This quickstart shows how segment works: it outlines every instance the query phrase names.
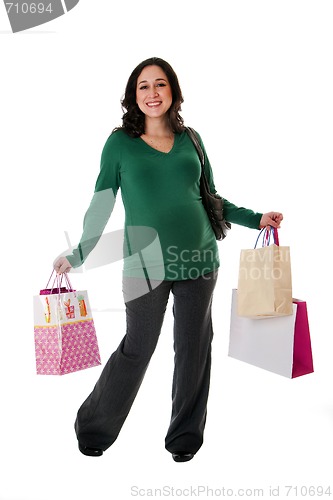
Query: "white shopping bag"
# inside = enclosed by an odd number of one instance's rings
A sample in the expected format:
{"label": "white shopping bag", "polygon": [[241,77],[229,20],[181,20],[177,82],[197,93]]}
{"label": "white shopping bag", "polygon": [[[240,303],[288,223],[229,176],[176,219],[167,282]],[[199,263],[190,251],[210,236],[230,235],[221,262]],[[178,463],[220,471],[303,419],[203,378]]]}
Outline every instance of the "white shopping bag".
{"label": "white shopping bag", "polygon": [[238,297],[237,290],[232,290],[232,298],[229,349],[229,356],[264,369],[289,378],[293,378],[313,372],[311,343],[305,302],[294,299],[292,315],[275,317],[250,318],[239,316],[237,310],[237,303]]}

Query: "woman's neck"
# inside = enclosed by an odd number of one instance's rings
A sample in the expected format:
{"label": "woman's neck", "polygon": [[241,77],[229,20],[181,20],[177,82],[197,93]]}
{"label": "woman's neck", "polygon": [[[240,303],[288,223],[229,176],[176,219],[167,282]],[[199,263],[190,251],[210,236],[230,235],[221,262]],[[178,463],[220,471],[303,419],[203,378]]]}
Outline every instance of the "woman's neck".
{"label": "woman's neck", "polygon": [[144,135],[152,137],[169,137],[173,135],[172,131],[166,119],[165,118],[157,119],[147,119],[146,117],[145,126],[145,133]]}
{"label": "woman's neck", "polygon": [[141,139],[145,141],[149,146],[159,151],[164,153],[168,153],[172,150],[174,143],[174,135],[172,131],[167,123],[165,119],[163,121],[155,119],[153,120],[146,120],[145,125],[145,133],[141,135]]}

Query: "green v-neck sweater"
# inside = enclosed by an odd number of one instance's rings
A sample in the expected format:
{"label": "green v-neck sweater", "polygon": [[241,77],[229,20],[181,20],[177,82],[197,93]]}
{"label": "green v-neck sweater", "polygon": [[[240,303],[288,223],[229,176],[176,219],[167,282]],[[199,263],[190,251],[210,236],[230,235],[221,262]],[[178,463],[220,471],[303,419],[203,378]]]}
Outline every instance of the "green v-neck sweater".
{"label": "green v-neck sweater", "polygon": [[[109,263],[117,253],[120,239],[124,264],[124,275],[161,280],[179,280],[194,279],[213,271],[219,267],[218,245],[200,196],[200,184],[201,166],[199,158],[191,140],[186,132],[175,134],[174,144],[170,152],[164,153],[152,148],[140,138],[131,138],[120,128],[111,134],[107,140],[102,152],[100,170],[96,183],[93,197],[84,218],[83,233],[79,244],[72,254],[66,256],[73,268],[78,267],[84,263],[90,253],[89,260],[93,259],[95,245],[101,240],[96,250],[95,262],[91,266],[98,266],[98,255],[101,255],[101,263],[110,251]],[[252,228],[258,229],[262,214],[242,207],[238,207],[224,199],[224,213],[227,221]],[[125,221],[124,232],[116,231],[112,240],[108,234],[101,237],[111,214],[120,187],[125,213]],[[211,167],[203,144],[200,140],[205,156],[205,169],[212,192],[216,193]]]}

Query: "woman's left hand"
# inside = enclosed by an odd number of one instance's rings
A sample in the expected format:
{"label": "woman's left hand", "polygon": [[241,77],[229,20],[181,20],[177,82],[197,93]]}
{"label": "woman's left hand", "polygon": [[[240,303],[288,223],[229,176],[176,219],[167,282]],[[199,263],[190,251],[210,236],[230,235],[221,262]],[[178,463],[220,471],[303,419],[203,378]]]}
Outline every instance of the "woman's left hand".
{"label": "woman's left hand", "polygon": [[259,229],[263,228],[269,225],[275,228],[280,228],[280,224],[283,219],[283,217],[282,213],[276,212],[269,212],[264,214],[263,214],[261,219]]}

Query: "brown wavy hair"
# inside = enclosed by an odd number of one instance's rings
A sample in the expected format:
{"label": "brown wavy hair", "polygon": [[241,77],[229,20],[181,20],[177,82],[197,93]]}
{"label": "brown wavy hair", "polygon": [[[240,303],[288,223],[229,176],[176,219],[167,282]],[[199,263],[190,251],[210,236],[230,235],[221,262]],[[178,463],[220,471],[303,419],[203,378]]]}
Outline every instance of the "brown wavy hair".
{"label": "brown wavy hair", "polygon": [[171,130],[175,133],[181,133],[184,129],[184,121],[180,114],[183,98],[177,75],[168,62],[160,58],[153,57],[143,61],[134,69],[129,78],[126,87],[124,97],[121,102],[122,108],[124,112],[122,119],[123,125],[115,130],[123,129],[128,135],[135,138],[141,136],[145,131],[145,115],[139,108],[136,101],[137,80],[143,69],[147,66],[155,65],[160,67],[166,75],[171,87],[172,93],[172,104],[167,112],[167,116]]}

